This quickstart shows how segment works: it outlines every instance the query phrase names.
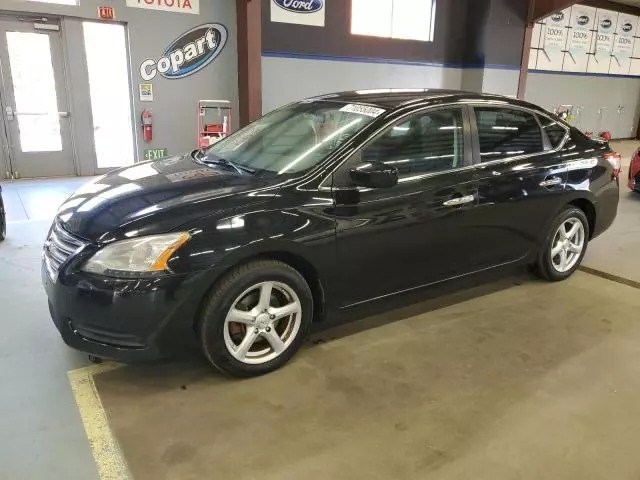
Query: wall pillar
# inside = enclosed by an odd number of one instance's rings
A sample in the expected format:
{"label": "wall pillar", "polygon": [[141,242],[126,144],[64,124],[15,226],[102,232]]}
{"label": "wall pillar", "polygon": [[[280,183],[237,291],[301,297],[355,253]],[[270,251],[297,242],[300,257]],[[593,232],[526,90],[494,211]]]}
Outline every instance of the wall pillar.
{"label": "wall pillar", "polygon": [[262,77],[261,73],[262,29],[262,19],[261,0],[236,0],[237,23],[238,75],[239,119],[239,126],[243,127],[262,115]]}
{"label": "wall pillar", "polygon": [[462,89],[476,92],[493,93],[515,97],[518,91],[519,74],[522,50],[522,44],[512,42],[515,37],[523,38],[525,30],[528,2],[507,0],[475,0],[468,5],[467,16],[464,68],[462,75]]}

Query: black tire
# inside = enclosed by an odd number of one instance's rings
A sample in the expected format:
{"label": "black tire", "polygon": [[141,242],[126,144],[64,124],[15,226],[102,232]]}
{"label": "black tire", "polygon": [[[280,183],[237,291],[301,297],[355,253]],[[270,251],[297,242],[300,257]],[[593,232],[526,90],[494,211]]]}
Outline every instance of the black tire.
{"label": "black tire", "polygon": [[[308,284],[300,273],[288,265],[281,262],[270,260],[256,260],[233,268],[215,285],[209,295],[201,315],[198,330],[200,345],[205,356],[211,364],[224,373],[236,377],[250,377],[266,374],[279,368],[289,361],[301,346],[311,325],[313,316],[313,297]],[[230,352],[224,339],[225,318],[236,300],[244,291],[261,282],[278,282],[292,289],[298,297],[301,307],[300,325],[296,335],[286,349],[275,358],[260,364],[249,364],[238,360]]]}
{"label": "black tire", "polygon": [[6,237],[6,215],[2,198],[0,196],[0,241],[3,241]]}
{"label": "black tire", "polygon": [[[564,280],[573,274],[579,267],[583,259],[586,252],[590,236],[589,223],[585,214],[581,209],[571,206],[567,206],[557,217],[549,231],[537,259],[535,266],[535,270],[536,274],[545,280],[555,282]],[[574,265],[566,271],[559,271],[554,265],[552,260],[551,253],[556,234],[561,226],[574,219],[581,223],[584,230],[584,241],[582,249]]]}

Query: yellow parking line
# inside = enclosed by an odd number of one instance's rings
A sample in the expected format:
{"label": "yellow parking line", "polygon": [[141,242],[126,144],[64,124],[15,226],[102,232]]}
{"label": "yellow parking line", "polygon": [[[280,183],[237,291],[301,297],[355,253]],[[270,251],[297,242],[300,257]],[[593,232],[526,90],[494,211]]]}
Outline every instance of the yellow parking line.
{"label": "yellow parking line", "polygon": [[113,363],[103,363],[105,364],[92,365],[68,372],[68,376],[80,413],[88,440],[90,444],[100,480],[130,480],[131,476],[120,448],[109,426],[107,416],[98,393],[93,379],[94,375],[119,368],[121,365]]}

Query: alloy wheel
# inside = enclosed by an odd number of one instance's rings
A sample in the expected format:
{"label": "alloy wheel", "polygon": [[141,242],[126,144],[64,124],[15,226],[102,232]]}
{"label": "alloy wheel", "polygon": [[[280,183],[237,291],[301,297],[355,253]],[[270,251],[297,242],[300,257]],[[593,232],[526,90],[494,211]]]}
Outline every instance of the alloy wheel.
{"label": "alloy wheel", "polygon": [[585,243],[585,230],[581,221],[578,218],[572,217],[565,220],[558,228],[553,238],[550,254],[553,267],[559,272],[563,273],[572,269],[580,259]]}
{"label": "alloy wheel", "polygon": [[248,288],[235,299],[225,318],[223,335],[226,348],[235,359],[243,363],[256,365],[266,363],[280,356],[291,344],[295,339],[300,328],[302,316],[302,306],[297,294],[290,286],[280,282],[261,282]]}

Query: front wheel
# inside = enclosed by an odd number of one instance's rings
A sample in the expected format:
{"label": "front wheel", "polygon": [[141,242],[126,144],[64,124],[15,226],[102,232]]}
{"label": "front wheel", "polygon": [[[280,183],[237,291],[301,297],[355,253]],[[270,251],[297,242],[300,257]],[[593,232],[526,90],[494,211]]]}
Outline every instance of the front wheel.
{"label": "front wheel", "polygon": [[548,235],[543,248],[536,263],[536,269],[540,276],[549,281],[560,281],[569,277],[579,266],[586,252],[589,236],[589,223],[583,211],[574,207],[567,207],[558,217]]}
{"label": "front wheel", "polygon": [[247,377],[265,374],[283,366],[299,349],[309,329],[313,315],[313,300],[310,288],[300,273],[284,263],[268,260],[259,260],[234,268],[214,287],[200,320],[199,336],[203,352],[213,366],[232,376]]}

